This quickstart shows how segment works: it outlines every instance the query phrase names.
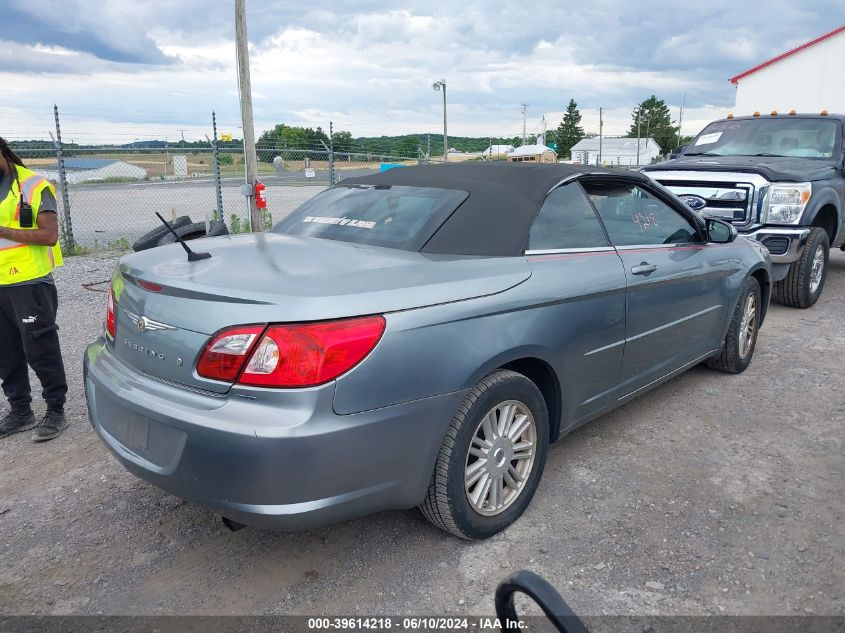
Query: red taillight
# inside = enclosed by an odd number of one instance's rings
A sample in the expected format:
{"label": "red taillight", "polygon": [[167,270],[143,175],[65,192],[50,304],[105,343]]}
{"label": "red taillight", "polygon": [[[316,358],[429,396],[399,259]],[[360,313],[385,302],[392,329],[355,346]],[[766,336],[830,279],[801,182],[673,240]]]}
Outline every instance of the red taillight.
{"label": "red taillight", "polygon": [[115,336],[115,324],[114,301],[113,289],[110,287],[108,292],[107,303],[107,309],[105,323],[106,330],[113,339]]}
{"label": "red taillight", "polygon": [[308,324],[272,325],[267,329],[238,380],[239,384],[272,387],[303,387],[319,385],[334,379],[346,372],[363,360],[376,345],[385,329],[385,320],[381,315],[327,322]]}
{"label": "red taillight", "polygon": [[253,386],[285,388],[315,386],[333,380],[362,361],[376,345],[384,332],[385,320],[380,315],[317,323],[281,325],[237,327],[221,331],[210,341],[201,355],[197,365],[197,373],[204,377]]}
{"label": "red taillight", "polygon": [[229,382],[233,382],[236,378],[260,334],[265,330],[266,325],[257,325],[229,328],[220,332],[209,341],[199,358],[196,369],[199,375],[207,378]]}

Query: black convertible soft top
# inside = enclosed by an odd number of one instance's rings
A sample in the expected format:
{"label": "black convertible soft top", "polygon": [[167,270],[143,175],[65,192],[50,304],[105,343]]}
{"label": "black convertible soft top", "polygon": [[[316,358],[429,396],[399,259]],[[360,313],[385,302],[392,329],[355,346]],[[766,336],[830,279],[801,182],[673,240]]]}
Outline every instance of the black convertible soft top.
{"label": "black convertible soft top", "polygon": [[421,252],[495,256],[512,256],[521,253],[526,235],[549,191],[562,181],[585,174],[612,174],[617,177],[628,175],[642,180],[646,177],[630,172],[619,172],[597,167],[562,164],[538,164],[491,162],[474,162],[397,168],[371,175],[346,179],[336,186],[356,184],[429,187],[467,191],[469,196],[421,248]]}

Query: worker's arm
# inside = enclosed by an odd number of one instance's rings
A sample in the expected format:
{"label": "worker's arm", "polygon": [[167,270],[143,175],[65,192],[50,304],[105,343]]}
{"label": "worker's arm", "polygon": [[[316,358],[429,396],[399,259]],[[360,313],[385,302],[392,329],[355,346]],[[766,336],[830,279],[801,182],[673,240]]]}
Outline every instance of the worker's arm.
{"label": "worker's arm", "polygon": [[49,211],[43,211],[38,213],[36,221],[37,228],[33,229],[15,229],[4,227],[0,227],[0,238],[7,239],[16,242],[35,245],[52,246],[56,244],[58,240],[58,222],[56,213]]}

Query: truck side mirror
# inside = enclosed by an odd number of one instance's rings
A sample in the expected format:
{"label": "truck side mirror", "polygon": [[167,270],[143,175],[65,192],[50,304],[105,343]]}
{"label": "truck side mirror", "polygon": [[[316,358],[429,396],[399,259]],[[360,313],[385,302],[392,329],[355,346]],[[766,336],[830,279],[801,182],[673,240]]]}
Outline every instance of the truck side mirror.
{"label": "truck side mirror", "polygon": [[723,220],[712,218],[705,218],[708,241],[712,243],[730,243],[736,240],[737,236],[737,229],[730,223]]}

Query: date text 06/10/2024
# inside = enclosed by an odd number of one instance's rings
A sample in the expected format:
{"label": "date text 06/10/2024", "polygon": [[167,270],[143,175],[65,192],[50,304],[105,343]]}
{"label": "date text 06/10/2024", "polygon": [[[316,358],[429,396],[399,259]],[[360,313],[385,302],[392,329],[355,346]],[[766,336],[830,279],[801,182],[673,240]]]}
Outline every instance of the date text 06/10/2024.
{"label": "date text 06/10/2024", "polygon": [[377,630],[384,631],[475,631],[482,633],[517,629],[522,630],[526,628],[526,623],[521,620],[510,621],[505,622],[497,618],[491,617],[478,617],[474,618],[460,617],[450,617],[420,616],[399,618],[385,617],[321,617],[309,618],[307,624],[309,630],[324,630],[367,631]]}

